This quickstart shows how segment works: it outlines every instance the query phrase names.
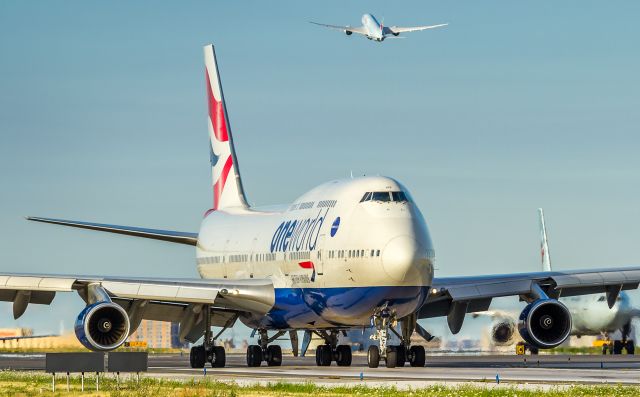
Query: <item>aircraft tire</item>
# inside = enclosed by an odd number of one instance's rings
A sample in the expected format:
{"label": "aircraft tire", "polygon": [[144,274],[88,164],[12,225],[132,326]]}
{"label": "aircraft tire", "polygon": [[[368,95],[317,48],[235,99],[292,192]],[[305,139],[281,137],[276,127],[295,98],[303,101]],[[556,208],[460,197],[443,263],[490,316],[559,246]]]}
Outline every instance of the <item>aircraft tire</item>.
{"label": "aircraft tire", "polygon": [[632,340],[628,340],[625,347],[628,355],[634,355],[635,353],[635,342]]}
{"label": "aircraft tire", "polygon": [[614,355],[618,355],[622,354],[623,346],[623,344],[621,340],[615,340],[613,343],[613,353]]}
{"label": "aircraft tire", "polygon": [[247,362],[248,367],[260,367],[262,360],[262,350],[260,346],[256,345],[251,345],[247,347],[247,352],[246,356]]}
{"label": "aircraft tire", "polygon": [[352,354],[351,349],[349,345],[338,345],[336,349],[336,364],[339,366],[350,366],[352,362]]}
{"label": "aircraft tire", "polygon": [[380,358],[380,354],[379,347],[375,345],[371,345],[368,349],[367,360],[369,369],[370,368],[376,368],[379,366]]}
{"label": "aircraft tire", "polygon": [[326,344],[322,345],[319,345],[316,350],[316,362],[317,366],[330,366],[332,361],[331,346]]}
{"label": "aircraft tire", "polygon": [[267,355],[266,359],[268,366],[281,366],[282,362],[282,354],[281,347],[278,345],[271,345],[267,347]]}
{"label": "aircraft tire", "polygon": [[190,350],[190,364],[192,368],[204,368],[206,360],[206,355],[205,350],[203,345],[199,345],[197,346],[193,346]]}
{"label": "aircraft tire", "polygon": [[386,356],[386,360],[385,360],[387,369],[388,368],[395,368],[397,364],[398,358],[398,354],[397,347],[395,346],[389,346],[388,348],[387,346]]}
{"label": "aircraft tire", "polygon": [[411,354],[410,365],[413,367],[424,367],[426,362],[426,358],[425,349],[423,346],[412,346],[410,349]]}
{"label": "aircraft tire", "polygon": [[226,353],[223,346],[214,346],[213,349],[213,357],[211,363],[212,367],[215,368],[223,368],[226,364]]}

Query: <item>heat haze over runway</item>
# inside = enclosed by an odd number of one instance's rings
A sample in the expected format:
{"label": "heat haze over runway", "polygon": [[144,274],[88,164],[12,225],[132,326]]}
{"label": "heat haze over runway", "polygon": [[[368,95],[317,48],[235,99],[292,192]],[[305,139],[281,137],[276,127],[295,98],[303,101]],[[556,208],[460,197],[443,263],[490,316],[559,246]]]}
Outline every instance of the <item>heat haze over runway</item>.
{"label": "heat haze over runway", "polygon": [[[494,382],[497,374],[502,385],[527,385],[524,387],[537,387],[549,385],[582,384],[621,384],[640,385],[640,357],[625,355],[616,356],[584,355],[573,356],[565,355],[516,356],[497,355],[475,356],[460,355],[452,356],[431,356],[425,368],[404,367],[391,370],[385,368],[371,369],[367,367],[365,356],[355,355],[352,367],[317,367],[313,357],[298,358],[288,357],[281,367],[268,367],[246,368],[244,354],[231,354],[227,357],[228,363],[226,368],[207,368],[206,375],[203,370],[189,368],[188,355],[170,354],[149,355],[149,372],[143,376],[178,379],[199,378],[205,376],[222,381],[232,381],[242,385],[273,382],[311,382],[322,385],[353,385],[362,383],[371,386],[395,386],[401,388],[415,388],[438,384],[477,383]],[[2,354],[0,358],[0,369],[11,369],[23,371],[44,371],[45,354]]]}

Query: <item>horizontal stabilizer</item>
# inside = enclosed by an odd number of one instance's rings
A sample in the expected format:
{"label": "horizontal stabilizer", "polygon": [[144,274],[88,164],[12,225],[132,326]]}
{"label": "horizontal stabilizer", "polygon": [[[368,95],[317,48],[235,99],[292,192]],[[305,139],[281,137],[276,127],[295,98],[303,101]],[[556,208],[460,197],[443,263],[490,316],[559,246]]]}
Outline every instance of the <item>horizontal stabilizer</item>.
{"label": "horizontal stabilizer", "polygon": [[95,223],[76,221],[58,219],[35,217],[27,217],[26,220],[60,225],[93,230],[139,237],[159,240],[188,245],[197,245],[198,234],[194,233],[154,229],[150,229],[135,227],[114,225]]}

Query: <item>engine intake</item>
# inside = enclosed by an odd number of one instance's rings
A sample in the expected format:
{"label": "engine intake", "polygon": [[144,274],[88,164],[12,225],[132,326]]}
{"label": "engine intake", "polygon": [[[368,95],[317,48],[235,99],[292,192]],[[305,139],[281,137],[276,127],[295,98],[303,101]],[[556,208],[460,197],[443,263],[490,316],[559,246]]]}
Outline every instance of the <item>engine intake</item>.
{"label": "engine intake", "polygon": [[570,334],[572,327],[572,321],[570,312],[565,305],[554,299],[538,299],[527,306],[520,315],[519,319],[518,328],[521,336],[529,344],[539,348],[552,348],[557,346],[564,342]]}
{"label": "engine intake", "polygon": [[502,319],[493,325],[491,331],[491,335],[493,342],[497,345],[505,345],[509,343],[513,338],[515,331],[516,326],[513,320],[509,319]]}
{"label": "engine intake", "polygon": [[353,33],[352,31],[346,30],[345,29],[345,34],[348,36],[352,35]]}
{"label": "engine intake", "polygon": [[130,325],[128,316],[126,312],[122,307],[115,303],[102,301],[91,304],[85,307],[78,316],[75,323],[75,332],[78,339],[84,346],[93,351],[108,351],[116,349],[124,343],[129,334]]}

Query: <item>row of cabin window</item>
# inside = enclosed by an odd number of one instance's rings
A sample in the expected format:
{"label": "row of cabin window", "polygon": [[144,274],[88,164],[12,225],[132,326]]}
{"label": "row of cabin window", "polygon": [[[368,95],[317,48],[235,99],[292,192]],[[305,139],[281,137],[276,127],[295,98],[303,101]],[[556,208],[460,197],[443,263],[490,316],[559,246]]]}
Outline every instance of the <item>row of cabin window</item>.
{"label": "row of cabin window", "polygon": [[[198,259],[198,262],[202,264],[212,264],[225,263],[225,256],[213,256],[211,257],[203,257]],[[227,262],[231,263],[244,262],[248,262],[250,258],[254,257],[253,255],[249,256],[248,254],[238,254],[236,255],[229,255]],[[255,254],[255,262],[259,262],[276,261],[276,253],[266,253],[264,254]]]}
{"label": "row of cabin window", "polygon": [[289,255],[289,259],[295,259],[293,260],[302,259],[310,259],[310,252],[306,251],[302,251],[304,252],[290,252]]}
{"label": "row of cabin window", "polygon": [[[357,258],[364,257],[367,250],[362,249],[360,250],[330,250],[328,253],[329,259],[342,258]],[[380,250],[370,249],[370,257],[380,257]]]}

